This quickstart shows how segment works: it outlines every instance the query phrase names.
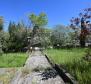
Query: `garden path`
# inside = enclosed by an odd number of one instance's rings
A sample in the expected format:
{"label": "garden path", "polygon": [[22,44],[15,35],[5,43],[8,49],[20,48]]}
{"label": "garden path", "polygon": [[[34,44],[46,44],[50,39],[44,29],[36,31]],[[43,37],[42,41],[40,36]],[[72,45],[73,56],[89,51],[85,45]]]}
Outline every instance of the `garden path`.
{"label": "garden path", "polygon": [[48,62],[46,58],[41,51],[37,50],[38,51],[33,51],[27,60],[24,67],[17,71],[17,73],[16,73],[14,78],[12,80],[10,84],[65,84],[61,77],[60,77],[56,71],[57,70],[54,70],[50,64]]}

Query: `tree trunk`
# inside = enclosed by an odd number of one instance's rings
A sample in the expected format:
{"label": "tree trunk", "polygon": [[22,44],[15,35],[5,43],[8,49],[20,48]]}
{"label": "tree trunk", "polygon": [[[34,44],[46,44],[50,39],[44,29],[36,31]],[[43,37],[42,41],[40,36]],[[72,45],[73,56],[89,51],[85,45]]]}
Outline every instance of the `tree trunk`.
{"label": "tree trunk", "polygon": [[2,55],[3,51],[2,50],[2,46],[0,41],[0,55]]}
{"label": "tree trunk", "polygon": [[81,47],[85,47],[85,40],[80,39],[80,45]]}
{"label": "tree trunk", "polygon": [[81,18],[81,28],[80,41],[80,45],[81,47],[85,47],[86,33],[85,35],[86,26],[84,18]]}

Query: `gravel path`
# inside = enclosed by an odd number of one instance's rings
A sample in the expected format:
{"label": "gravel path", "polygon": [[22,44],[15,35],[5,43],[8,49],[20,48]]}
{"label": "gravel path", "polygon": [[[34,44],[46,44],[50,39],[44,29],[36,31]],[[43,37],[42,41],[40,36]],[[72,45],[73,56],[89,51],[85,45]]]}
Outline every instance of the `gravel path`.
{"label": "gravel path", "polygon": [[58,74],[51,66],[48,62],[47,60],[40,51],[36,51],[32,52],[32,53],[27,60],[24,67],[19,70],[16,74],[15,76],[12,80],[10,84],[65,84],[63,80],[62,80]]}

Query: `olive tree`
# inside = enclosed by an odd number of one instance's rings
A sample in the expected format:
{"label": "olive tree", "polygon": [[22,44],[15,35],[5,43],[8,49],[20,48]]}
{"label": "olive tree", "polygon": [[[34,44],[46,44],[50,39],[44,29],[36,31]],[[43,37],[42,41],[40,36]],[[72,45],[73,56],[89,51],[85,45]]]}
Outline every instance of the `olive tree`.
{"label": "olive tree", "polygon": [[54,28],[54,29],[51,34],[51,41],[54,47],[60,47],[65,45],[67,34],[67,28],[63,25],[56,25]]}

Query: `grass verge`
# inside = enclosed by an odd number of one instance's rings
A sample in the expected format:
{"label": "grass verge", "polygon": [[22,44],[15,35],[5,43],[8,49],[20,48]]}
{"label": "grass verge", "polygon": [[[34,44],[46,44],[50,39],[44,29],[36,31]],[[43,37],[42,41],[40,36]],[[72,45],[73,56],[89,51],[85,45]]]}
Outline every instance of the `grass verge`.
{"label": "grass verge", "polygon": [[26,60],[28,56],[26,53],[6,53],[8,54],[4,54],[0,56],[0,68],[4,68],[13,67],[22,67],[25,63]]}
{"label": "grass verge", "polygon": [[79,48],[75,48],[71,49],[62,49],[56,50],[58,49],[53,49],[45,50],[45,51],[49,57],[50,58],[56,63],[60,65],[60,66],[64,66],[67,71],[70,71],[68,72],[72,74],[70,75],[72,75],[78,80],[79,84],[91,84],[91,74],[90,76],[91,72],[91,62],[84,61],[82,58],[85,54],[86,48],[83,49]]}

